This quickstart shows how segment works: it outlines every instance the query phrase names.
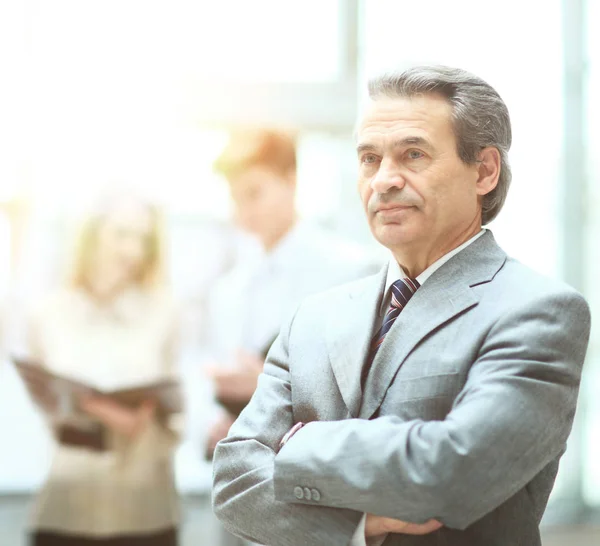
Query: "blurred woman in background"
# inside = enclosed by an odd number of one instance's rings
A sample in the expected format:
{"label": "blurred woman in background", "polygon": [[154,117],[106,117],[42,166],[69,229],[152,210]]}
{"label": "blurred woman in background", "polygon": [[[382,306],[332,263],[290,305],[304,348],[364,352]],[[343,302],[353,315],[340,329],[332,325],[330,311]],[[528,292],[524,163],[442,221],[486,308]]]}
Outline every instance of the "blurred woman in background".
{"label": "blurred woman in background", "polygon": [[[175,373],[178,335],[176,305],[164,285],[163,273],[164,259],[159,209],[135,195],[120,194],[107,197],[84,222],[73,261],[73,272],[67,284],[44,301],[33,314],[28,330],[30,356],[54,372],[105,390],[138,386],[173,377]],[[148,400],[133,410],[106,397],[95,396],[81,399],[78,408],[104,425],[104,446],[100,448],[61,442],[65,431],[55,424],[52,429],[59,441],[48,478],[35,502],[31,538],[32,546],[98,545],[129,546],[174,546],[177,542],[178,511],[172,457],[179,438],[172,424],[158,417],[154,403]]]}

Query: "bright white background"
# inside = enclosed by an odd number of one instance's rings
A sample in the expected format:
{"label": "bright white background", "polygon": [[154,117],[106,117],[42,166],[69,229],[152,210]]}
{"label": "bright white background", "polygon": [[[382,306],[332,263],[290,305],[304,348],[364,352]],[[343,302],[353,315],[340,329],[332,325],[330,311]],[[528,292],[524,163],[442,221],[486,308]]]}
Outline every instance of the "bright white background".
{"label": "bright white background", "polygon": [[[507,0],[500,5],[473,0],[408,2],[403,0],[270,0],[205,2],[186,0],[13,0],[0,5],[0,51],[0,70],[10,85],[0,85],[0,181],[0,202],[22,194],[31,202],[31,227],[25,238],[23,259],[13,285],[7,267],[0,267],[0,286],[11,321],[17,324],[22,308],[58,280],[65,249],[62,235],[100,187],[124,183],[141,186],[165,204],[170,219],[171,271],[175,290],[187,306],[191,320],[182,367],[191,402],[188,437],[178,455],[177,474],[182,491],[200,490],[208,485],[208,467],[201,462],[202,443],[210,396],[198,365],[202,344],[202,306],[212,281],[227,264],[234,244],[226,224],[229,212],[226,189],[210,168],[226,138],[228,127],[262,121],[299,131],[299,206],[303,215],[371,245],[358,204],[354,183],[355,163],[351,135],[355,114],[365,90],[364,79],[380,71],[425,61],[461,66],[478,74],[495,86],[507,103],[513,120],[513,183],[505,210],[491,228],[508,253],[550,276],[561,274],[561,192],[569,186],[562,180],[563,48],[561,0]],[[0,446],[0,491],[35,489],[43,478],[49,458],[49,440],[8,365],[0,366],[0,438],[11,440]],[[594,439],[600,436],[595,388],[600,382],[597,372],[586,386],[585,494],[588,501],[600,504],[600,451]],[[598,104],[591,98],[600,94],[600,60],[596,54],[590,58],[589,150],[600,146]],[[0,222],[0,258],[7,264],[8,227]],[[599,163],[590,153],[591,188],[598,188]],[[589,264],[600,263],[593,237],[589,237]],[[589,52],[600,51],[598,38],[590,31]],[[600,306],[600,293],[588,286],[594,307]],[[589,215],[591,234],[600,231],[600,225]],[[11,344],[19,339],[18,328],[9,328]],[[590,190],[590,211],[600,197]],[[555,495],[559,495],[566,482],[560,478]],[[594,278],[598,272],[591,264],[587,276]]]}

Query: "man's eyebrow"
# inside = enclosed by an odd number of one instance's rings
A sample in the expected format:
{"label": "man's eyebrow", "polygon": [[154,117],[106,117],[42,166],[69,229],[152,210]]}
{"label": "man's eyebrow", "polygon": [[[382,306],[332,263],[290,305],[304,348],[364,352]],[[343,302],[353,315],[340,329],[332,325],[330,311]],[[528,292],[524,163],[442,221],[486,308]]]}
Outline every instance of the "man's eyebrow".
{"label": "man's eyebrow", "polygon": [[376,149],[375,145],[374,145],[370,143],[360,143],[357,147],[356,152],[357,150],[357,155],[358,154],[369,151],[375,151]]}
{"label": "man's eyebrow", "polygon": [[422,137],[416,136],[410,136],[405,138],[398,140],[393,143],[393,147],[419,146],[424,147],[431,149],[432,147],[429,141]]}
{"label": "man's eyebrow", "polygon": [[[410,136],[394,141],[393,144],[394,148],[399,148],[410,146],[418,146],[430,149],[434,148],[427,139],[417,136]],[[358,155],[365,152],[373,152],[378,149],[375,145],[367,142],[358,144],[356,151]]]}

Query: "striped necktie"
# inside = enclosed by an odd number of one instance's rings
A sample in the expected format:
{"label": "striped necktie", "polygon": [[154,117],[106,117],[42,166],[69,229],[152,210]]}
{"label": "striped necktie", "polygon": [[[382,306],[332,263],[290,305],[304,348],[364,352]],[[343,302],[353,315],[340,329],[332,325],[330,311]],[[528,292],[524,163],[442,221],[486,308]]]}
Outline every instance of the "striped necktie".
{"label": "striped necktie", "polygon": [[362,382],[363,388],[374,358],[386,335],[403,309],[420,286],[416,279],[405,278],[395,281],[391,286],[391,302],[382,324],[377,333],[373,336],[370,347],[369,356],[363,369],[362,378]]}

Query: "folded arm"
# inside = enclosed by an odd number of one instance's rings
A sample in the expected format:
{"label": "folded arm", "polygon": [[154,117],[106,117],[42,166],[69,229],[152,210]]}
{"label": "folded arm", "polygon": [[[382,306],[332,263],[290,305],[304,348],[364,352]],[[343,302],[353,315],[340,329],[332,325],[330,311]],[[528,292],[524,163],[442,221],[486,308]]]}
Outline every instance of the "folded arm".
{"label": "folded arm", "polygon": [[[308,546],[347,546],[363,514],[352,510],[320,506],[315,495],[314,507],[275,499],[273,476],[275,458],[279,443],[285,434],[294,424],[288,366],[288,341],[291,323],[283,331],[272,347],[263,373],[259,379],[256,393],[231,429],[228,437],[217,445],[214,458],[213,506],[216,514],[228,530],[247,539],[264,544],[276,544],[280,546],[294,546],[301,544]],[[298,485],[294,484],[292,493]]]}
{"label": "folded arm", "polygon": [[278,500],[313,504],[309,499],[293,499],[293,484],[321,485],[321,505],[347,508],[414,522],[422,522],[434,518],[453,528],[463,529],[493,510],[522,488],[563,450],[572,425],[581,371],[588,340],[590,320],[587,304],[579,295],[570,294],[559,297],[546,297],[504,316],[491,328],[464,386],[446,420],[425,422],[421,420],[405,422],[395,416],[385,416],[369,421],[356,419],[337,422],[312,422],[301,429],[281,451],[275,460],[275,495]]}

